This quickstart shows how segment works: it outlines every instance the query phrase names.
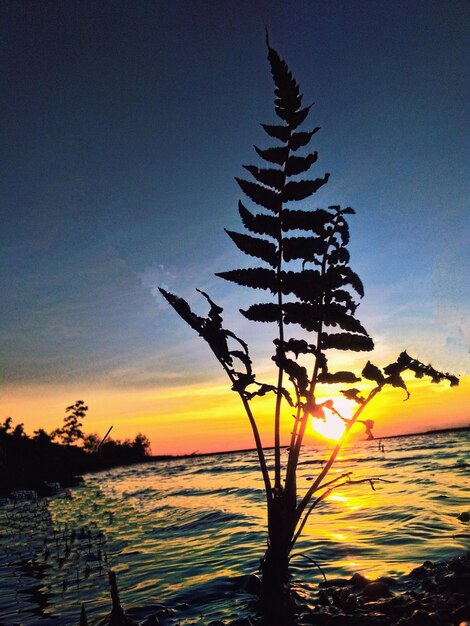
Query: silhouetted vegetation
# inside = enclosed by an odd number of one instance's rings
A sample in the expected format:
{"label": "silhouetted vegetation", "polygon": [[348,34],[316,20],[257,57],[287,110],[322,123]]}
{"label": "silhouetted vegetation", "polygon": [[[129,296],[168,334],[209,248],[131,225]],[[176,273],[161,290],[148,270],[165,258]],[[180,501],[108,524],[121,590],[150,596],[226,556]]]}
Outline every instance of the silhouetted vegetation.
{"label": "silhouetted vegetation", "polygon": [[[100,447],[102,440],[97,434],[86,435],[81,429],[83,425],[80,420],[84,418],[88,408],[81,400],[67,408],[63,427],[49,433],[41,428],[35,431],[33,438],[26,435],[22,422],[13,427],[12,417],[8,417],[0,426],[0,494],[8,494],[11,490],[20,488],[37,490],[41,494],[46,494],[55,488],[52,483],[59,483],[64,487],[71,486],[77,483],[80,474],[116,466],[134,463],[144,460],[149,455],[150,442],[146,436],[140,433],[132,440],[127,439],[123,441],[107,438]],[[53,441],[58,436],[63,443]]]}
{"label": "silhouetted vegetation", "polygon": [[[256,378],[247,344],[231,331],[223,327],[222,310],[206,293],[199,291],[209,304],[208,317],[202,317],[194,313],[186,301],[160,288],[161,293],[184,320],[204,338],[229,378],[232,390],[239,395],[253,432],[266,493],[268,521],[268,546],[261,564],[263,610],[277,620],[290,607],[289,564],[292,550],[311,512],[337,488],[352,482],[350,475],[341,475],[327,481],[328,473],[354,424],[362,424],[368,438],[372,438],[373,420],[359,419],[374,397],[387,386],[401,388],[409,396],[403,373],[409,371],[419,378],[427,376],[435,383],[447,380],[453,386],[459,384],[456,376],[440,372],[402,352],[396,360],[381,368],[368,361],[360,375],[352,371],[331,371],[328,356],[331,351],[371,351],[375,345],[356,315],[358,299],[364,296],[362,281],[349,265],[349,229],[347,219],[356,212],[351,208],[332,205],[326,208],[292,208],[292,204],[307,199],[328,181],[329,173],[310,179],[301,178],[317,161],[316,151],[299,156],[298,151],[307,146],[319,128],[302,132],[299,128],[309,114],[312,105],[303,107],[299,87],[288,67],[267,41],[268,58],[275,87],[275,111],[281,122],[274,125],[262,124],[264,131],[279,143],[266,149],[254,148],[265,166],[244,165],[255,181],[236,178],[242,192],[263,211],[253,213],[240,201],[238,208],[243,225],[250,234],[226,231],[241,252],[260,261],[262,266],[225,271],[217,275],[238,285],[264,291],[269,297],[240,312],[251,321],[274,324],[277,328],[272,359],[277,367],[277,381],[267,383]],[[331,412],[345,423],[344,433],[317,477],[305,493],[298,494],[296,474],[307,424],[312,417],[326,419]],[[274,393],[273,421],[274,473],[270,475],[252,405],[253,398]],[[334,384],[342,384],[341,392],[354,408],[350,417],[341,415],[332,399],[319,400],[319,388]],[[287,462],[281,463],[281,419],[289,420],[291,433]],[[287,332],[294,327],[301,329],[296,335]],[[372,487],[379,478],[367,479]]]}

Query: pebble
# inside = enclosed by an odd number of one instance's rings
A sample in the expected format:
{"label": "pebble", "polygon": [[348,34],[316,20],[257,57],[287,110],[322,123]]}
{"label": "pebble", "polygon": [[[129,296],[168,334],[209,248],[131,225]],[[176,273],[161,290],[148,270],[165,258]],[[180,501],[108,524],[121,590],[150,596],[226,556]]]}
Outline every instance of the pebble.
{"label": "pebble", "polygon": [[351,578],[349,581],[349,584],[357,588],[364,588],[369,584],[372,582],[360,573],[355,573]]}
{"label": "pebble", "polygon": [[373,601],[378,599],[391,597],[393,595],[389,587],[386,583],[380,582],[372,582],[365,586],[363,593],[364,599]]}

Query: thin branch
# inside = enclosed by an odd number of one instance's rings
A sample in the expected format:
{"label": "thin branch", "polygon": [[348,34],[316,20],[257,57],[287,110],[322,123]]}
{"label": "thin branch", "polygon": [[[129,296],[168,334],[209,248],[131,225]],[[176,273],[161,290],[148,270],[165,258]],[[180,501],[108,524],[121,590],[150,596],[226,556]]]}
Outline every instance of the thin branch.
{"label": "thin branch", "polygon": [[319,570],[322,575],[325,582],[326,584],[327,580],[327,579],[325,574],[323,570],[317,562],[307,555],[303,553],[297,553],[295,554],[290,556],[289,561],[297,556],[300,556],[308,560]]}

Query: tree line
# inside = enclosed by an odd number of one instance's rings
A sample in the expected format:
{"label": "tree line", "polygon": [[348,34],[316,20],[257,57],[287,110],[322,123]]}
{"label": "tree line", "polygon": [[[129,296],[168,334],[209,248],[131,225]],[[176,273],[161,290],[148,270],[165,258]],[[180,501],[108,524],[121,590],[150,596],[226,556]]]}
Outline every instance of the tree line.
{"label": "tree line", "polygon": [[51,488],[50,482],[59,483],[63,486],[70,486],[77,483],[79,475],[85,472],[143,461],[150,454],[150,442],[147,436],[139,432],[133,439],[118,440],[109,436],[110,428],[104,437],[94,433],[86,433],[83,429],[83,422],[89,408],[82,400],[78,400],[66,408],[62,425],[49,432],[42,428],[34,431],[32,437],[27,434],[21,422],[14,425],[12,417],[7,417],[0,425],[0,493],[5,495],[16,489],[35,489],[40,493],[46,494]]}

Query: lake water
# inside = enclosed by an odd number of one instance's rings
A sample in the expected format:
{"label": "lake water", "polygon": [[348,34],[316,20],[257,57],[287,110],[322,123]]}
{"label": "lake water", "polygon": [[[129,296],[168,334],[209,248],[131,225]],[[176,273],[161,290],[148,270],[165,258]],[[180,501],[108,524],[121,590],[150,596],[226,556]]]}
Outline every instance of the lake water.
{"label": "lake water", "polygon": [[[110,604],[106,572],[110,566],[116,571],[123,605],[138,619],[150,615],[160,602],[177,610],[170,624],[206,624],[215,619],[228,621],[249,614],[249,596],[235,591],[237,577],[256,571],[266,544],[264,494],[254,451],[170,460],[117,469],[86,476],[84,485],[72,490],[72,498],[61,497],[1,503],[0,512],[0,623],[7,625],[78,624],[81,603],[85,601],[90,621],[109,612]],[[458,514],[469,509],[469,432],[454,432],[424,436],[413,436],[383,440],[385,453],[378,450],[377,441],[357,442],[345,448],[330,475],[352,471],[354,479],[381,477],[393,482],[376,483],[374,492],[366,483],[339,488],[313,513],[295,550],[319,562],[327,577],[349,576],[358,571],[372,578],[381,575],[400,576],[427,559],[439,561],[470,549],[470,524],[458,521]],[[328,455],[328,448],[305,449],[300,467],[299,489],[306,489]],[[318,570],[303,556],[292,559],[294,577],[305,591],[314,590],[322,579]]]}

